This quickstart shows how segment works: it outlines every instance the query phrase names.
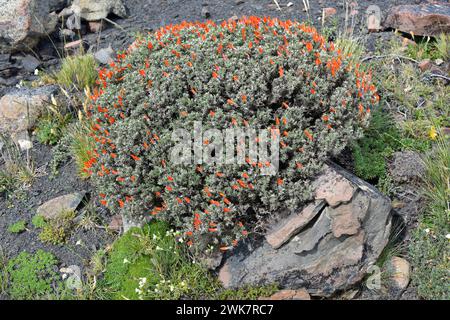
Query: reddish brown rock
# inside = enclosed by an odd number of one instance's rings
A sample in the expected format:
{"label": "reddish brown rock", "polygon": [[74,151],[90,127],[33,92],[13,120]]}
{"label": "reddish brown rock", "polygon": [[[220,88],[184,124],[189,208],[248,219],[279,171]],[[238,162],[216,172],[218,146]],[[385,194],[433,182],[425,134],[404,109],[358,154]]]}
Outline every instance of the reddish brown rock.
{"label": "reddish brown rock", "polygon": [[111,220],[111,221],[108,226],[108,229],[111,231],[116,232],[120,232],[122,228],[123,224],[122,218],[121,215],[114,215]]}
{"label": "reddish brown rock", "polygon": [[90,32],[95,33],[102,32],[100,31],[104,30],[105,25],[104,25],[103,21],[89,21],[88,24]]}
{"label": "reddish brown rock", "polygon": [[302,288],[303,289],[293,290],[281,290],[271,296],[267,298],[260,298],[260,300],[311,300],[311,298],[307,290]]}
{"label": "reddish brown rock", "polygon": [[314,182],[314,186],[316,186],[315,199],[320,200],[324,199],[330,206],[334,207],[342,203],[349,202],[352,198],[355,191],[355,187],[350,183],[350,181],[339,175],[334,171],[328,170],[315,181]]}
{"label": "reddish brown rock", "polygon": [[384,24],[384,27],[389,28],[393,28],[406,33],[413,33],[414,35],[429,36],[435,36],[444,33],[450,33],[450,3],[439,2],[439,3],[416,5],[401,5],[392,8],[389,13]]}
{"label": "reddish brown rock", "polygon": [[432,66],[432,64],[430,60],[428,59],[426,59],[422,61],[418,64],[419,69],[423,72],[429,70]]}
{"label": "reddish brown rock", "polygon": [[323,9],[323,14],[325,19],[329,17],[334,16],[337,12],[338,11],[334,8],[332,7],[328,7]]}

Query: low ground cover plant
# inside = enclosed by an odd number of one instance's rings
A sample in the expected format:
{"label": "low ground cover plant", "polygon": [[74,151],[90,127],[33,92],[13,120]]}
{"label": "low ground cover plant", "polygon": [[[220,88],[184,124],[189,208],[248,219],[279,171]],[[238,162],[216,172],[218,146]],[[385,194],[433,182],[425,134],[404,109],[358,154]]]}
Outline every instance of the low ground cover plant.
{"label": "low ground cover plant", "polygon": [[[145,38],[138,38],[126,53],[119,54],[117,61],[100,71],[98,83],[88,115],[93,123],[92,134],[96,144],[84,169],[91,177],[102,203],[115,213],[121,213],[133,219],[144,220],[151,216],[163,220],[182,232],[188,245],[203,249],[216,248],[229,249],[265,220],[269,213],[296,208],[311,197],[310,181],[329,157],[338,153],[361,134],[361,128],[367,125],[371,108],[380,100],[369,73],[364,72],[330,42],[326,41],[314,28],[296,22],[265,18],[250,17],[217,25],[213,22],[199,23],[184,23],[163,28]],[[195,121],[200,121],[204,129],[253,128],[267,132],[272,139],[276,135],[279,139],[279,169],[275,176],[261,175],[261,170],[269,164],[247,156],[243,164],[222,165],[193,163],[174,165],[169,161],[176,142],[172,139],[173,130],[181,128],[193,133]],[[214,145],[216,141],[204,138],[200,147]],[[260,139],[257,135],[255,142],[246,140],[245,144],[252,145]]]}

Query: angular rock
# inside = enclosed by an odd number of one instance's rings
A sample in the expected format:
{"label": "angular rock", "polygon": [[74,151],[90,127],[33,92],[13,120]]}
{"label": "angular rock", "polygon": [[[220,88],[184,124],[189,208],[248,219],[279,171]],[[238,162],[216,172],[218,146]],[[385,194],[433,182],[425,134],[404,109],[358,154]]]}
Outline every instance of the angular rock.
{"label": "angular rock", "polygon": [[[317,189],[327,190],[327,198],[331,202],[318,214],[318,218],[312,221],[291,240],[276,250],[266,241],[255,239],[240,244],[226,260],[219,272],[219,278],[226,288],[236,288],[247,285],[265,285],[277,283],[284,289],[306,288],[311,295],[330,296],[337,291],[346,290],[363,279],[367,270],[377,259],[388,241],[391,227],[391,208],[389,199],[367,183],[336,165],[326,165],[314,184]],[[336,183],[334,193],[342,192],[336,185],[344,186],[347,191],[345,197],[335,196],[329,187],[323,188],[319,181],[325,184]],[[340,213],[344,213],[337,216],[336,211]]]}
{"label": "angular rock", "polygon": [[88,21],[93,21],[100,20],[106,18],[108,14],[112,13],[124,19],[127,15],[126,9],[124,5],[122,0],[94,0],[96,1],[88,0],[74,0],[71,7],[75,14]]}
{"label": "angular rock", "polygon": [[30,129],[34,126],[37,119],[45,109],[50,100],[50,96],[58,89],[54,86],[48,86],[32,89],[24,88],[11,90],[0,99],[0,133],[19,133]]}
{"label": "angular rock", "polygon": [[56,7],[58,7],[58,1],[54,0],[0,0],[0,51],[28,51],[38,43],[39,39],[49,34],[54,31],[58,20],[57,15],[50,12]]}
{"label": "angular rock", "polygon": [[384,23],[385,28],[393,28],[406,33],[414,33],[414,35],[429,36],[436,36],[442,33],[450,33],[450,3],[439,2],[419,5],[402,5],[394,7],[391,9]]}
{"label": "angular rock", "polygon": [[410,263],[406,260],[402,258],[398,257],[392,257],[387,263],[387,273],[390,279],[390,283],[394,289],[402,291],[406,289],[409,283],[410,279]]}
{"label": "angular rock", "polygon": [[432,66],[431,61],[430,59],[424,59],[426,60],[422,60],[418,65],[419,69],[423,72],[428,70],[431,69]]}
{"label": "angular rock", "polygon": [[89,31],[93,33],[98,33],[102,31],[104,29],[105,25],[103,22],[104,21],[89,21],[88,25],[89,27]]}
{"label": "angular rock", "polygon": [[347,204],[342,204],[336,208],[328,207],[325,214],[331,218],[331,229],[333,234],[337,239],[343,235],[352,235],[357,234],[360,229],[362,220],[363,220],[367,212],[369,206],[370,200],[363,192],[358,192],[354,197],[353,201]]}
{"label": "angular rock", "polygon": [[417,152],[411,151],[402,151],[394,153],[392,161],[389,166],[389,172],[395,182],[401,183],[410,182],[418,182],[422,180],[426,170],[423,160]]}
{"label": "angular rock", "polygon": [[27,71],[28,72],[33,72],[38,68],[41,63],[38,59],[33,56],[29,55],[27,55],[21,59],[20,58],[23,69]]}
{"label": "angular rock", "polygon": [[325,201],[319,201],[316,203],[312,203],[305,207],[300,213],[296,213],[292,214],[286,219],[285,219],[270,232],[266,235],[266,239],[268,243],[273,247],[271,248],[277,249],[290,240],[294,236],[303,228],[322,210],[325,205]]}
{"label": "angular rock", "polygon": [[338,11],[334,8],[332,7],[328,7],[323,9],[323,16],[325,19],[329,17],[334,16],[337,12]]}
{"label": "angular rock", "polygon": [[46,220],[50,220],[58,218],[60,214],[69,211],[75,211],[81,202],[84,197],[86,193],[85,191],[80,191],[82,192],[77,192],[57,197],[46,202],[37,208],[37,214],[45,218]]}
{"label": "angular rock", "polygon": [[319,176],[313,183],[315,190],[315,199],[318,200],[324,199],[330,206],[334,207],[342,203],[349,202],[352,198],[355,191],[354,186],[350,182],[350,181],[344,178],[335,171],[327,171],[327,173]]}
{"label": "angular rock", "polygon": [[100,63],[105,65],[110,63],[114,61],[115,52],[114,51],[111,47],[107,47],[109,48],[104,48],[97,51],[94,55],[95,60]]}
{"label": "angular rock", "polygon": [[311,298],[307,290],[303,289],[293,290],[281,290],[277,292],[271,296],[267,298],[261,298],[258,300],[311,300]]}
{"label": "angular rock", "polygon": [[123,224],[121,215],[114,215],[111,220],[111,221],[108,226],[108,230],[115,232],[117,232],[117,233],[121,231]]}

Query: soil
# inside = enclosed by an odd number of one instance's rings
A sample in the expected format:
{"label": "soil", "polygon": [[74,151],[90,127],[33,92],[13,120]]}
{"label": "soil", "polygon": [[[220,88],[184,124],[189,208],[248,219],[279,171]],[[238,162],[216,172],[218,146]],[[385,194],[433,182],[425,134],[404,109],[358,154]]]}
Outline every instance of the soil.
{"label": "soil", "polygon": [[[35,142],[31,154],[39,175],[28,188],[16,192],[10,197],[6,198],[2,195],[0,199],[0,244],[7,256],[12,257],[23,251],[34,252],[39,248],[52,252],[60,260],[60,267],[72,265],[85,266],[94,252],[112,242],[115,236],[100,228],[90,231],[79,228],[75,230],[66,244],[58,246],[43,244],[38,238],[39,231],[31,225],[31,220],[38,206],[55,197],[77,191],[91,192],[91,187],[88,182],[78,179],[74,162],[65,164],[57,176],[50,178],[49,162],[52,157],[52,148]],[[278,1],[282,7],[281,11],[277,10],[273,0],[219,1],[183,0],[126,0],[125,3],[129,11],[129,18],[123,19],[112,16],[108,18],[114,23],[108,23],[108,28],[97,34],[92,33],[84,34],[83,39],[91,46],[89,50],[93,51],[110,46],[117,51],[125,49],[133,40],[137,32],[143,33],[154,30],[165,25],[178,23],[184,20],[193,21],[206,19],[202,14],[202,8],[206,6],[210,14],[209,19],[220,21],[236,16],[250,15],[278,17],[283,19],[308,20],[308,15],[303,10],[303,0]],[[355,17],[355,33],[366,39],[368,50],[374,50],[377,40],[391,37],[393,33],[366,34],[365,11],[369,5],[378,5],[381,9],[384,18],[390,7],[401,4],[415,4],[427,1],[401,0],[375,0],[367,1],[356,1],[358,13]],[[322,8],[333,7],[337,9],[338,25],[344,25],[345,10],[342,5],[344,1],[326,0],[311,1],[310,20],[320,29],[322,12]],[[46,69],[58,65],[59,60],[53,43],[44,39],[36,50],[42,63],[40,68]],[[31,80],[36,79],[32,72],[27,72],[21,69],[7,82],[9,86],[13,86],[21,80]],[[28,230],[19,234],[13,234],[7,231],[8,227],[19,220],[26,220]],[[350,152],[346,149],[339,161],[343,166],[351,170],[354,164]],[[402,296],[393,298],[410,299],[417,298],[414,290],[411,286]],[[377,299],[382,298],[364,289],[360,297],[367,299]],[[103,211],[97,212],[104,225],[108,224],[111,218]],[[56,47],[63,48],[63,43],[55,34]],[[6,88],[0,83],[0,97]],[[292,6],[286,7],[287,2],[293,2]],[[80,239],[82,244],[76,245]]]}

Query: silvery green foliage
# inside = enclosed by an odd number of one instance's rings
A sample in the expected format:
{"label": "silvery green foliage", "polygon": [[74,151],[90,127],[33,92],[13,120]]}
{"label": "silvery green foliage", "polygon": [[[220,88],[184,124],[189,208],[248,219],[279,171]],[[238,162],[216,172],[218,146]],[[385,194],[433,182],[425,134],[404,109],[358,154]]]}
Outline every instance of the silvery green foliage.
{"label": "silvery green foliage", "polygon": [[[370,107],[379,99],[369,77],[350,64],[331,43],[327,43],[314,29],[298,23],[251,17],[219,25],[209,22],[205,24],[185,23],[164,28],[144,39],[139,39],[107,69],[101,70],[99,78],[100,91],[94,95],[90,116],[94,123],[93,134],[97,142],[93,157],[86,165],[103,203],[113,211],[141,219],[152,217],[164,220],[186,233],[189,245],[230,247],[268,217],[284,209],[295,209],[312,197],[310,181],[328,158],[341,152],[349,142],[360,136],[362,126],[366,125]],[[260,168],[266,164],[248,159],[248,163],[229,165],[170,165],[171,150],[178,143],[172,140],[172,131],[182,128],[192,133],[194,121],[202,121],[203,131],[213,128],[222,130],[235,127],[265,130],[280,129],[280,165],[276,176],[261,176]]]}

